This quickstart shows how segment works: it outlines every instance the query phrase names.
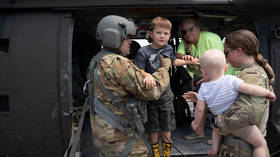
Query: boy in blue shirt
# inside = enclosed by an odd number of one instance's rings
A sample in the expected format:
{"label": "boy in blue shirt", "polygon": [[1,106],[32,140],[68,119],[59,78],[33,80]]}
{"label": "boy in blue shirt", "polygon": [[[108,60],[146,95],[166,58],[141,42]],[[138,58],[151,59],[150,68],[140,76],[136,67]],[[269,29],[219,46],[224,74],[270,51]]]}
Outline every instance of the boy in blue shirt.
{"label": "boy in blue shirt", "polygon": [[[174,96],[169,86],[157,101],[149,101],[147,106],[148,110],[148,121],[146,125],[146,129],[149,136],[149,140],[152,147],[153,152],[153,156],[160,157],[158,140],[159,136],[159,131],[161,136],[162,142],[162,151],[163,157],[169,157],[172,143],[171,136],[171,131],[176,129],[175,119],[175,115],[173,103]],[[193,64],[192,57],[190,56],[185,56],[186,60],[180,59],[175,59],[175,56],[173,52],[173,48],[166,43],[170,40],[172,25],[168,19],[160,17],[157,17],[152,20],[152,29],[150,33],[150,36],[153,40],[152,44],[140,48],[134,61],[137,66],[141,69],[145,70],[145,72],[152,74],[159,68],[160,64],[160,56],[170,58],[170,64],[176,66],[180,66],[188,64]],[[144,81],[147,88],[151,88],[155,81],[152,77],[145,77]]]}

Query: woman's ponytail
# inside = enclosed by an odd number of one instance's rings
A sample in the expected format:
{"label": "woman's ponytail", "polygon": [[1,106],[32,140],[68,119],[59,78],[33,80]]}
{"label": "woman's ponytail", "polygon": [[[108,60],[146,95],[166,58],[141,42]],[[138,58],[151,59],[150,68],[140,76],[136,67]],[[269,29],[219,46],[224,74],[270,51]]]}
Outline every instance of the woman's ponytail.
{"label": "woman's ponytail", "polygon": [[269,79],[269,83],[272,84],[273,84],[275,77],[273,70],[269,64],[268,63],[266,59],[259,53],[255,56],[255,61],[264,69]]}
{"label": "woman's ponytail", "polygon": [[275,76],[273,70],[266,60],[259,52],[259,44],[256,36],[251,31],[243,29],[239,30],[237,30],[232,32],[226,36],[226,38],[225,42],[230,48],[234,49],[238,48],[242,48],[245,54],[249,56],[253,56],[255,60],[255,62],[261,66],[265,71],[269,79],[269,83],[271,84],[274,82]]}

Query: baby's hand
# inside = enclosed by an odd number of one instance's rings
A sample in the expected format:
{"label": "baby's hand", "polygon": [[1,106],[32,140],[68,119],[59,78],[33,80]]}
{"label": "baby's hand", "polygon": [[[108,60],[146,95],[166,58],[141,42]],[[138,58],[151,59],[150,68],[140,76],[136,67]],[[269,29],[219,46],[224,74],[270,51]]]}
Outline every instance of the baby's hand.
{"label": "baby's hand", "polygon": [[150,73],[149,75],[145,77],[143,81],[146,86],[147,89],[150,89],[156,86],[156,83],[154,78]]}
{"label": "baby's hand", "polygon": [[269,96],[268,94],[267,98],[270,102],[274,102],[276,99],[276,97],[274,93],[273,92],[269,92]]}
{"label": "baby's hand", "polygon": [[182,97],[186,100],[184,101],[191,102],[197,102],[197,93],[195,92],[190,91],[188,92],[183,94],[183,96]]}

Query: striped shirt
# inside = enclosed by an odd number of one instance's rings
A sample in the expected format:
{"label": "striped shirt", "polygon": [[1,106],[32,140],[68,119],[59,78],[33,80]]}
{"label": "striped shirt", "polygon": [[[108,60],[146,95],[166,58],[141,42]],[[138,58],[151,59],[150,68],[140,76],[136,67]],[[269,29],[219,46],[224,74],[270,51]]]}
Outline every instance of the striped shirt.
{"label": "striped shirt", "polygon": [[202,83],[197,96],[198,99],[205,102],[210,110],[214,115],[218,115],[229,108],[234,102],[238,95],[238,87],[243,80],[237,77],[230,75],[226,75],[214,81],[206,82]]}

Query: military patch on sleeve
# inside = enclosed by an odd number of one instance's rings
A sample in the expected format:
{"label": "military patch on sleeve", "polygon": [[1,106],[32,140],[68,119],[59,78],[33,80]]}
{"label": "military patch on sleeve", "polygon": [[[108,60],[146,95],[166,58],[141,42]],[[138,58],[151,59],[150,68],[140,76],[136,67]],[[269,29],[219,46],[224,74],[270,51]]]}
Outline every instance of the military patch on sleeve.
{"label": "military patch on sleeve", "polygon": [[258,72],[254,69],[245,69],[247,70],[242,70],[244,71],[240,72],[240,79],[244,80],[247,83],[255,85],[260,85],[261,82],[260,77],[260,73]]}
{"label": "military patch on sleeve", "polygon": [[246,74],[257,74],[257,72],[253,71],[250,71],[246,72]]}

